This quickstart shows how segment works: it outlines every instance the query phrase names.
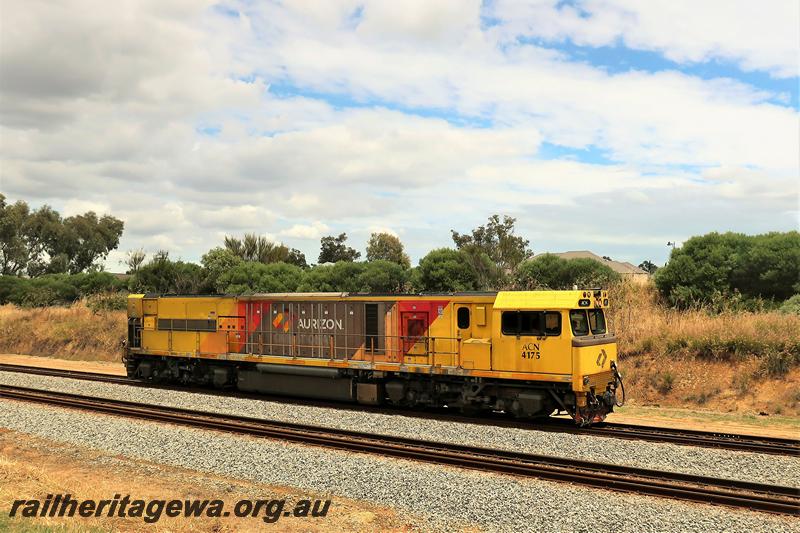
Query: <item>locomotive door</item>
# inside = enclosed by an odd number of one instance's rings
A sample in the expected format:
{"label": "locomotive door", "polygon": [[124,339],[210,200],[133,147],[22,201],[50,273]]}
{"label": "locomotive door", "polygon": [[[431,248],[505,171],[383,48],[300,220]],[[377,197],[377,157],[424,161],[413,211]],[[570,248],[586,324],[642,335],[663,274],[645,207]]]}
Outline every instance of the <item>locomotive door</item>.
{"label": "locomotive door", "polygon": [[427,335],[429,323],[427,312],[413,311],[415,312],[402,312],[401,315],[402,338],[403,354],[407,356],[427,356],[428,352],[427,347]]}

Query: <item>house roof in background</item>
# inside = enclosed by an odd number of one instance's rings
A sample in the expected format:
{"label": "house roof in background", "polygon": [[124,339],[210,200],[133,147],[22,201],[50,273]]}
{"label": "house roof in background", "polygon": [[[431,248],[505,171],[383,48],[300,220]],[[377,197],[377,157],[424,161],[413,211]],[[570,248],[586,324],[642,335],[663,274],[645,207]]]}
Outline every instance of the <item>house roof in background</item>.
{"label": "house roof in background", "polygon": [[588,250],[582,250],[578,251],[570,251],[558,253],[550,253],[564,259],[574,259],[583,258],[592,259],[606,265],[619,274],[636,275],[649,275],[647,272],[628,262],[622,262],[606,259]]}

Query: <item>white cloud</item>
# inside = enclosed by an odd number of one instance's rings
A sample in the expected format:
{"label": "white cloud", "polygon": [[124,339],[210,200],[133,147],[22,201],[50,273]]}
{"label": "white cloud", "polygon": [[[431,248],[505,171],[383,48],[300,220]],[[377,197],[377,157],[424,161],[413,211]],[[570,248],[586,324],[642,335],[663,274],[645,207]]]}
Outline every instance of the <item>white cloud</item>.
{"label": "white cloud", "polygon": [[[321,91],[350,94],[357,99],[377,98],[409,107],[446,108],[467,117],[536,129],[546,141],[580,149],[595,146],[608,151],[616,159],[643,164],[755,165],[767,168],[795,168],[798,143],[797,115],[791,108],[767,102],[776,95],[730,80],[703,80],[676,72],[648,73],[634,71],[615,75],[584,64],[572,63],[529,44],[507,43],[499,49],[490,30],[479,39],[468,38],[447,48],[429,47],[410,38],[403,47],[345,29],[322,34],[314,33],[314,26],[303,26],[289,14],[269,4],[250,14],[259,39],[264,35],[272,54],[247,57],[263,74],[285,77],[299,85]],[[373,4],[364,6],[364,20],[368,20]]]}
{"label": "white cloud", "polygon": [[285,230],[280,233],[283,236],[306,240],[316,240],[326,234],[330,231],[330,226],[319,221],[314,221],[313,223],[306,225],[300,224],[296,224]]}
{"label": "white cloud", "polygon": [[196,220],[199,226],[209,228],[225,228],[230,230],[255,231],[259,233],[265,228],[271,226],[275,220],[275,215],[268,210],[254,205],[243,205],[239,206],[207,207],[197,207],[191,210],[191,220]]}
{"label": "white cloud", "polygon": [[[450,245],[449,230],[468,231],[494,212],[511,214],[537,249],[585,248],[596,242],[618,253],[644,253],[666,237],[673,240],[712,229],[750,231],[796,227],[798,187],[798,113],[773,92],[733,80],[703,80],[677,71],[612,73],[512,37],[522,35],[596,45],[617,43],[657,52],[681,62],[720,58],[786,76],[787,14],[758,5],[762,17],[742,16],[735,6],[714,19],[714,12],[701,5],[689,21],[676,3],[670,16],[652,3],[582,2],[583,17],[541,1],[532,10],[500,1],[491,12],[501,24],[481,28],[480,2],[303,2],[227,4],[223,11],[200,3],[172,0],[165,2],[30,2],[4,5],[0,46],[0,190],[12,199],[47,202],[68,215],[90,209],[115,214],[127,223],[120,249],[168,247],[177,256],[195,260],[229,234],[253,232],[278,236],[314,258],[321,235],[347,232],[359,248],[373,231],[389,228],[401,236],[413,258],[436,246]],[[555,144],[576,151],[557,159],[542,152]],[[603,213],[587,231],[586,210]],[[295,84],[306,96],[281,96]],[[333,95],[329,103],[314,93]]]}
{"label": "white cloud", "polygon": [[488,10],[491,16],[502,22],[496,30],[506,41],[522,36],[533,36],[552,41],[569,39],[579,45],[596,46],[616,46],[619,39],[629,48],[660,52],[668,59],[682,63],[694,63],[717,59],[734,61],[747,70],[764,70],[780,77],[798,77],[798,43],[800,39],[800,4],[794,0],[774,0],[768,3],[753,2],[749,0],[705,0],[701,2],[686,0],[672,0],[668,2],[644,2],[637,0],[580,0],[572,4],[551,0],[524,2],[513,0],[498,0],[489,4]]}
{"label": "white cloud", "polygon": [[64,217],[68,217],[84,213],[88,211],[93,211],[99,216],[107,214],[111,214],[111,210],[108,204],[77,199],[71,199],[64,203],[61,213]]}
{"label": "white cloud", "polygon": [[372,225],[367,228],[367,230],[370,234],[375,233],[383,233],[398,237],[400,236],[401,232],[396,231],[391,228],[384,226],[376,225]]}

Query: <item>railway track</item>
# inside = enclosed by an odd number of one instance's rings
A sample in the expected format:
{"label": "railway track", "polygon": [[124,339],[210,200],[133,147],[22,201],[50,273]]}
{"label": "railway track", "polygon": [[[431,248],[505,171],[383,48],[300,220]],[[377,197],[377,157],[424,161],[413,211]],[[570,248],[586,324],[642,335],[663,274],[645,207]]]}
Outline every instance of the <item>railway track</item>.
{"label": "railway track", "polygon": [[581,428],[575,427],[571,420],[552,420],[541,425],[538,429],[548,430],[548,426],[560,432],[566,432],[628,439],[670,443],[674,444],[715,448],[768,454],[800,456],[800,440],[786,438],[768,437],[719,432],[662,427],[615,423],[605,423],[595,427]]}
{"label": "railway track", "polygon": [[536,478],[598,488],[781,514],[796,515],[800,512],[800,491],[794,488],[660,471],[617,465],[460,445],[446,444],[413,439],[234,416],[71,394],[2,385],[0,389],[0,398],[31,402],[130,418],[161,422],[236,434],[270,438],[348,451],[366,453],[489,472]]}
{"label": "railway track", "polygon": [[[570,420],[553,419],[534,422],[526,422],[497,417],[485,418],[471,418],[450,413],[411,411],[370,406],[358,406],[359,410],[430,418],[467,423],[485,424],[524,429],[530,429],[655,442],[663,442],[675,444],[779,455],[800,456],[800,440],[739,434],[614,423],[606,423],[599,427],[579,428]],[[72,370],[55,369],[9,364],[0,364],[0,371],[14,372],[38,375],[86,380],[108,383],[152,387],[171,390],[197,390],[175,385],[145,383],[129,377]],[[281,398],[281,400],[306,405],[337,408],[353,408],[351,404],[312,400],[302,400]],[[270,396],[237,393],[239,397],[262,399],[278,399]],[[214,389],[201,389],[205,394],[220,394]]]}

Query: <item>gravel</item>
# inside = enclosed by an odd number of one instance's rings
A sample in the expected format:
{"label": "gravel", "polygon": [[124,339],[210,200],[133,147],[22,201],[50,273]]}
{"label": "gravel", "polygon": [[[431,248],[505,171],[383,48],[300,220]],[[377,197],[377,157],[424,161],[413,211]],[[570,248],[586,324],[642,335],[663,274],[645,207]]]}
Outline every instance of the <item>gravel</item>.
{"label": "gravel", "polygon": [[622,532],[671,531],[800,531],[800,521],[795,519],[597,490],[549,482],[466,471],[362,454],[348,453],[281,442],[229,435],[207,431],[84,413],[57,408],[3,400],[0,404],[0,426],[45,438],[98,449],[105,452],[274,485],[292,486],[302,490],[329,495],[335,502],[336,496],[357,499],[394,507],[420,517],[419,529],[448,531],[473,526],[488,531],[589,531],[611,529]]}
{"label": "gravel", "polygon": [[186,392],[144,388],[7,372],[0,372],[0,383],[5,384],[102,397],[246,416],[422,439],[448,443],[474,445],[546,455],[575,457],[580,459],[701,475],[800,487],[800,458],[636,441],[443,421],[406,416],[359,412],[355,410],[314,407]]}

